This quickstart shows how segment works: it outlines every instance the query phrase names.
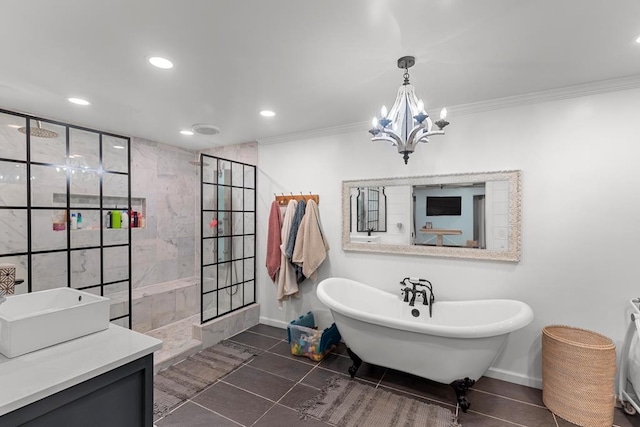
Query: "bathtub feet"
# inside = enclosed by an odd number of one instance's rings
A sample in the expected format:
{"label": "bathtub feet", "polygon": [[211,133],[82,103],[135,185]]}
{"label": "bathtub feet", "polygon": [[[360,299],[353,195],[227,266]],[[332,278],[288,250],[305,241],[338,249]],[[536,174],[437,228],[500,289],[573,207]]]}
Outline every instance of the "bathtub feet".
{"label": "bathtub feet", "polygon": [[462,411],[466,413],[471,406],[470,402],[466,398],[466,394],[467,390],[475,384],[475,380],[472,380],[467,377],[466,378],[453,381],[450,385],[452,386],[456,394],[458,404]]}
{"label": "bathtub feet", "polygon": [[351,349],[347,347],[347,351],[349,356],[352,360],[353,361],[353,365],[352,366],[348,368],[348,371],[352,379],[353,378],[354,378],[357,371],[362,363],[362,361]]}

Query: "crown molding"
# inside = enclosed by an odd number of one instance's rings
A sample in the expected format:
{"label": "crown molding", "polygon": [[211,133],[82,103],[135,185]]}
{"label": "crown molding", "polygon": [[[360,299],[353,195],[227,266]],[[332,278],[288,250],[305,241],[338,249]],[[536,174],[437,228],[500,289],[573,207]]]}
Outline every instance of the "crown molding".
{"label": "crown molding", "polygon": [[337,135],[355,132],[360,132],[364,129],[367,129],[367,123],[370,125],[370,122],[358,122],[348,124],[324,128],[281,135],[272,137],[260,138],[257,140],[259,145],[268,145],[273,144],[313,138]]}
{"label": "crown molding", "polygon": [[447,109],[456,115],[461,115],[472,114],[501,109],[561,100],[626,90],[640,88],[640,74],[616,79],[604,80],[543,91],[496,99],[453,106]]}
{"label": "crown molding", "polygon": [[[471,103],[447,107],[450,112],[449,116],[458,116],[478,113],[539,103],[568,99],[613,92],[640,88],[640,74],[625,77],[569,86],[561,88]],[[350,133],[367,131],[370,126],[370,121],[363,121],[349,124],[264,138],[257,139],[258,144],[265,145]],[[434,112],[441,108],[433,108]]]}

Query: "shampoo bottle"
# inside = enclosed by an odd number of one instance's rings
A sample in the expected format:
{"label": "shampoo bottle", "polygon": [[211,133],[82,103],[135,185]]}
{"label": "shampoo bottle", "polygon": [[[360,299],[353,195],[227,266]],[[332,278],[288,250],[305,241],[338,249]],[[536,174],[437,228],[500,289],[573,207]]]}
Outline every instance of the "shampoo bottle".
{"label": "shampoo bottle", "polygon": [[112,216],[111,211],[108,211],[106,216],[106,220],[105,227],[108,228],[112,228]]}
{"label": "shampoo bottle", "polygon": [[121,213],[121,228],[128,228],[129,226],[129,220],[128,215],[126,210],[123,210]]}
{"label": "shampoo bottle", "polygon": [[80,212],[78,212],[77,215],[77,227],[78,229],[82,229],[83,224],[82,223],[82,216]]}
{"label": "shampoo bottle", "polygon": [[72,213],[71,216],[71,220],[70,229],[72,230],[76,230],[78,227],[77,218],[75,213]]}
{"label": "shampoo bottle", "polygon": [[112,221],[112,228],[117,229],[121,228],[121,211],[116,209],[117,210],[112,211],[111,219]]}

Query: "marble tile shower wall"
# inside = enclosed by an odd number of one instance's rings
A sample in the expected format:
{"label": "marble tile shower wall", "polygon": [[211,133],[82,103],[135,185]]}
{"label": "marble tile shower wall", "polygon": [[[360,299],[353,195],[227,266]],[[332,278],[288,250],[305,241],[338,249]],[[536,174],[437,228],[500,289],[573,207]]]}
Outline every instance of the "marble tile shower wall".
{"label": "marble tile shower wall", "polygon": [[174,147],[138,138],[132,138],[131,163],[132,197],[146,198],[146,227],[132,230],[132,287],[137,288],[154,284],[171,281],[196,275],[196,200],[199,200],[196,171],[197,167],[189,163],[194,160],[194,153]]}
{"label": "marble tile shower wall", "polygon": [[[99,167],[98,138],[97,134],[71,128],[70,133],[73,149],[84,154],[73,160],[78,168],[85,167],[89,170],[73,169],[70,181],[70,193],[76,195],[99,195],[99,175],[91,170]],[[35,207],[66,207],[66,171],[64,167],[31,166],[31,205]],[[67,233],[53,230],[51,223],[64,221],[63,211],[55,208],[32,210],[32,251],[63,250],[67,248]],[[35,291],[67,286],[67,252],[59,253],[37,254],[32,256],[32,276],[30,280]],[[27,252],[27,209],[0,209],[0,252]],[[26,168],[24,164],[0,161],[0,179],[2,187],[0,206],[27,206]],[[49,123],[46,128],[57,133],[58,137],[46,139],[32,139],[30,160],[62,165],[66,162],[65,152],[66,134],[65,127]],[[7,114],[0,114],[0,129],[0,156],[20,160],[26,160],[26,147],[24,135],[8,125],[21,126],[27,124],[23,118]],[[100,258],[98,249],[72,251],[72,282],[75,286],[92,285],[100,282]],[[75,248],[99,245],[99,214],[94,211],[84,211],[83,230],[74,231],[71,236],[71,246]],[[128,257],[126,248],[107,248],[105,252],[105,282],[124,280],[128,275]],[[127,196],[127,176],[110,174],[105,176],[104,184],[109,193],[118,196]],[[16,264],[16,277],[27,279],[27,256],[3,257],[1,261]],[[115,230],[105,235],[105,243],[127,243],[126,232]],[[105,292],[111,293],[126,289],[126,284],[108,286]],[[120,165],[109,165],[116,170],[126,170],[126,161]],[[26,293],[27,286],[19,286],[16,293]],[[83,206],[99,207],[96,199],[94,203],[83,203]]]}

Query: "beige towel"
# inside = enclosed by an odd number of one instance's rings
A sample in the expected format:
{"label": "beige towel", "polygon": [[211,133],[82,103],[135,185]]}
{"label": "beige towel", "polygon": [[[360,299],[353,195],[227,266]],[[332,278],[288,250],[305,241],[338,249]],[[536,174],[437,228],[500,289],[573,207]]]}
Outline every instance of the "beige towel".
{"label": "beige towel", "polygon": [[293,261],[301,265],[305,277],[309,277],[315,280],[317,275],[316,272],[319,267],[326,258],[329,246],[324,237],[320,220],[318,206],[314,200],[309,200],[306,207],[305,214],[298,230],[293,255]]}
{"label": "beige towel", "polygon": [[280,270],[277,279],[277,299],[280,301],[286,300],[288,296],[298,294],[298,288],[295,271],[293,266],[288,260],[286,256],[286,247],[291,227],[297,204],[297,201],[292,199],[288,204],[283,218],[281,234],[281,243],[280,247],[281,257]]}

